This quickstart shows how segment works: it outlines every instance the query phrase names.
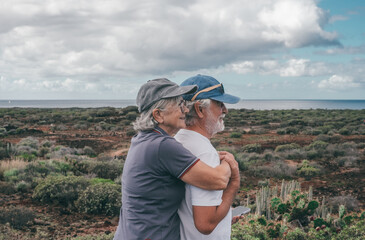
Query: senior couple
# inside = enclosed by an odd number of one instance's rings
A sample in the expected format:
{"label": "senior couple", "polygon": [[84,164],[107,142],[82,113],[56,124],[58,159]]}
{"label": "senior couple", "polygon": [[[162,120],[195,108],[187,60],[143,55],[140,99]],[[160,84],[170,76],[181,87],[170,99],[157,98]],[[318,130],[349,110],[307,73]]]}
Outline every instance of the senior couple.
{"label": "senior couple", "polygon": [[180,86],[164,78],[147,81],[140,89],[137,98],[137,104],[140,115],[134,123],[134,127],[138,134],[133,137],[124,167],[122,178],[122,204],[118,227],[114,237],[115,240],[165,240],[230,239],[231,227],[231,206],[240,185],[240,179],[238,165],[232,154],[225,152],[217,152],[210,142],[211,136],[224,129],[223,118],[228,111],[224,103],[238,103],[239,98],[225,93],[222,84],[212,77],[203,75],[197,75],[184,81]]}

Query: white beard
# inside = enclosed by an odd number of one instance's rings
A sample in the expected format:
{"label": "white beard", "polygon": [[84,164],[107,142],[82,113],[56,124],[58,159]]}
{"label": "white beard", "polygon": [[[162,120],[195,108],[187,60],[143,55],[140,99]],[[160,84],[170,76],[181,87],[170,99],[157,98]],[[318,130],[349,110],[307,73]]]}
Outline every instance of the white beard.
{"label": "white beard", "polygon": [[219,132],[223,131],[225,127],[224,124],[223,118],[225,117],[225,114],[222,114],[222,115],[217,118],[219,119],[214,119],[211,112],[209,110],[206,123],[206,127],[205,125],[207,132],[212,135],[212,136]]}

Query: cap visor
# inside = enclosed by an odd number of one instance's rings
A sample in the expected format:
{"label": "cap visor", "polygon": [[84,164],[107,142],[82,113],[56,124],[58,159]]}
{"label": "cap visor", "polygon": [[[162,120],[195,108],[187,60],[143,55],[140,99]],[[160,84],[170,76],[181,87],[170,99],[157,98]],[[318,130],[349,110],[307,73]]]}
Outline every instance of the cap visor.
{"label": "cap visor", "polygon": [[238,103],[240,100],[241,99],[237,97],[229,94],[223,94],[223,95],[212,97],[209,98],[211,99],[225,103],[232,104]]}

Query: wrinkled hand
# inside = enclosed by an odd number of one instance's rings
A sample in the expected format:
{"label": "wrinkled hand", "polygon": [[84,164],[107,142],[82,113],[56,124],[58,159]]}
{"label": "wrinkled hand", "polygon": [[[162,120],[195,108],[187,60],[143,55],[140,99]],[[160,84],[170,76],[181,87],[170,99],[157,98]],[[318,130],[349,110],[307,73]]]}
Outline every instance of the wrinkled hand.
{"label": "wrinkled hand", "polygon": [[238,163],[235,159],[233,155],[233,154],[230,153],[225,151],[218,151],[220,159],[226,161],[230,166],[232,173],[232,175],[234,171],[235,173],[239,172]]}
{"label": "wrinkled hand", "polygon": [[221,161],[223,160],[227,162],[230,166],[231,170],[231,179],[234,180],[240,180],[240,177],[238,163],[235,159],[233,155],[233,154],[230,153],[225,151],[220,151],[218,152],[220,157]]}

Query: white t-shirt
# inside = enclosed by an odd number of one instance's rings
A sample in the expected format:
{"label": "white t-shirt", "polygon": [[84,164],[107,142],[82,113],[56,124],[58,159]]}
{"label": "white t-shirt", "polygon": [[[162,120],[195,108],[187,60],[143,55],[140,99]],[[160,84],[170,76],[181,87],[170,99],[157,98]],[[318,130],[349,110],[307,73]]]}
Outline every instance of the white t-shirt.
{"label": "white t-shirt", "polygon": [[[182,202],[178,211],[181,222],[180,228],[181,240],[205,240],[209,239],[214,240],[229,240],[231,233],[231,209],[216,227],[211,234],[207,235],[202,234],[195,228],[193,216],[192,206],[217,206],[221,205],[223,190],[211,191],[201,189],[188,184],[185,187],[186,190],[185,197]],[[208,138],[194,131],[182,129],[175,135],[175,139],[179,142],[194,155],[209,166],[214,167],[218,166],[220,162],[219,156],[215,148],[213,147]]]}

